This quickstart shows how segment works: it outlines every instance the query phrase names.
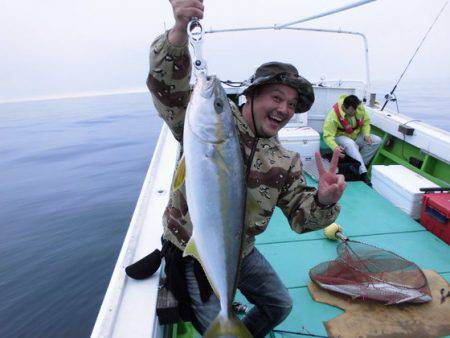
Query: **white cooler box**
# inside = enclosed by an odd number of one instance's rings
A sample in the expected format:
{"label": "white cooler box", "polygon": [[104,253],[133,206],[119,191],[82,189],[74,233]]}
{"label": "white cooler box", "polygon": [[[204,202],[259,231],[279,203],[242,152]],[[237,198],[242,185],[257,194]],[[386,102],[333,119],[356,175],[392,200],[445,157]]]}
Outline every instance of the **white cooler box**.
{"label": "white cooler box", "polygon": [[425,194],[418,189],[422,188],[437,187],[439,186],[414,172],[400,165],[374,165],[372,167],[371,178],[373,189],[410,216],[415,219],[420,218],[421,210],[421,205],[422,195]]}
{"label": "white cooler box", "polygon": [[297,152],[299,153],[303,164],[311,163],[315,161],[314,154],[320,150],[320,137],[319,133],[310,127],[287,127],[280,130],[278,134],[279,139],[281,143],[286,149]]}

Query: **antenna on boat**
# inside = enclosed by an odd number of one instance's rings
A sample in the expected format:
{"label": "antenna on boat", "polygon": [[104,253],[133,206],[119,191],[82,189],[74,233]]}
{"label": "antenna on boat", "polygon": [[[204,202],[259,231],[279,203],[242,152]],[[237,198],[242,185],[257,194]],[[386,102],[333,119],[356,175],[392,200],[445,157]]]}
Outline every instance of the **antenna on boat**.
{"label": "antenna on boat", "polygon": [[386,94],[385,98],[386,100],[381,109],[381,111],[383,111],[389,101],[394,100],[393,98],[393,94],[404,75],[412,62],[414,58],[424,42],[432,28],[437,21],[444,10],[448,3],[448,0],[443,6],[435,19],[422,39],[408,63],[397,82],[389,94]]}

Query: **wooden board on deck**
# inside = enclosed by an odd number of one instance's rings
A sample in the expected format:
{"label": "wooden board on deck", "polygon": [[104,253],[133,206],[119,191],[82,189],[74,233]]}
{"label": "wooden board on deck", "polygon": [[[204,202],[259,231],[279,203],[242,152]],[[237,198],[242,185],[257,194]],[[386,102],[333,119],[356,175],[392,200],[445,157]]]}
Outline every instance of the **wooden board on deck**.
{"label": "wooden board on deck", "polygon": [[389,306],[374,302],[360,301],[354,301],[348,297],[330,293],[311,282],[308,287],[313,299],[316,301],[339,307],[345,311],[345,313],[324,323],[328,333],[332,337],[358,338],[369,337],[373,338],[378,337],[440,337],[450,335],[450,298],[449,294],[450,290],[449,283],[434,271],[424,270],[432,293],[433,300],[429,303],[419,304],[406,304]]}

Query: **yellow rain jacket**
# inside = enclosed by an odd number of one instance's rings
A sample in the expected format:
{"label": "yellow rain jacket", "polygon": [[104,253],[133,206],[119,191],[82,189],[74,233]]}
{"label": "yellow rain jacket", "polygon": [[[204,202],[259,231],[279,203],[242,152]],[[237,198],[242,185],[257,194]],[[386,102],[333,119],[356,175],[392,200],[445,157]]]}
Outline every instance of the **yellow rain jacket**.
{"label": "yellow rain jacket", "polygon": [[[359,105],[354,116],[350,118],[346,115],[342,107],[344,99],[348,96],[344,94],[339,97],[338,102],[338,106],[342,117],[347,120],[352,127],[354,131],[350,134],[344,131],[342,126],[336,113],[333,108],[330,111],[324,122],[323,129],[323,137],[326,144],[333,150],[338,146],[335,140],[336,136],[346,136],[354,140],[356,140],[360,133],[362,132],[364,136],[370,135],[370,119],[368,113],[365,111],[363,103]],[[358,118],[363,120],[363,125],[360,129],[357,122]]]}

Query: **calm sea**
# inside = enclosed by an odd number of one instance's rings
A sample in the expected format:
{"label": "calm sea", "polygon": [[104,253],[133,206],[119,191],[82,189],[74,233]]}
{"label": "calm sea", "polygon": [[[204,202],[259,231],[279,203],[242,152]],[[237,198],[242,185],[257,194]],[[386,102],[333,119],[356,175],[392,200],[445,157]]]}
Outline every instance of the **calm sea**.
{"label": "calm sea", "polygon": [[[156,115],[148,94],[124,94],[120,95],[2,104],[0,107],[0,337],[87,337],[91,332],[126,232],[163,122]],[[450,103],[449,82],[428,81],[408,84],[400,87],[398,92],[400,112],[450,131],[449,107]],[[377,84],[377,92],[384,93],[390,89],[390,82]]]}

